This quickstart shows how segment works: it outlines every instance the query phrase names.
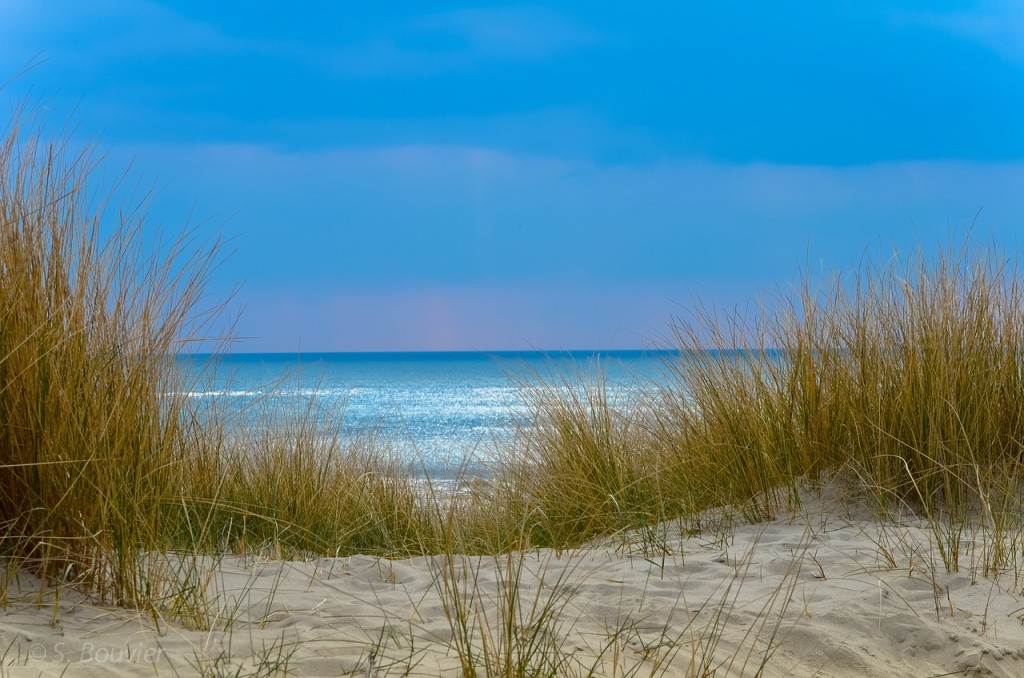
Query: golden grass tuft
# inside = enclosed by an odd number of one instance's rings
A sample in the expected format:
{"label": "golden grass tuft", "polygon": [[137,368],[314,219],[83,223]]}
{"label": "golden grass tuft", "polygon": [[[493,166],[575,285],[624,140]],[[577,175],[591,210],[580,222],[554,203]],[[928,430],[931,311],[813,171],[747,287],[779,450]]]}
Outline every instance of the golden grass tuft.
{"label": "golden grass tuft", "polygon": [[[265,414],[259,424],[229,437],[223,412],[186,395],[202,374],[188,374],[173,358],[202,338],[218,310],[201,307],[203,286],[218,257],[216,246],[196,248],[186,234],[166,248],[144,226],[141,210],[108,214],[89,179],[96,166],[88,150],[73,155],[66,141],[49,141],[28,124],[24,112],[15,118],[0,147],[0,549],[11,570],[26,566],[52,582],[73,585],[105,601],[146,609],[156,615],[188,607],[191,620],[197,606],[179,598],[194,590],[195,564],[203,554],[264,551],[283,556],[366,553],[400,555],[419,553],[437,543],[436,514],[408,469],[368,433],[350,438],[338,425],[328,428],[315,403],[285,416]],[[194,565],[159,563],[159,553],[183,554]]]}
{"label": "golden grass tuft", "polygon": [[90,151],[72,154],[65,141],[47,141],[37,132],[22,127],[23,115],[16,117],[0,145],[0,495],[0,514],[3,520],[2,549],[10,559],[37,567],[44,575],[74,582],[120,604],[146,605],[137,559],[139,548],[158,546],[165,529],[161,507],[175,489],[175,461],[188,437],[184,422],[177,416],[181,403],[171,395],[176,374],[167,360],[203,321],[198,311],[199,292],[214,260],[213,250],[186,254],[187,238],[163,250],[146,248],[140,213],[121,213],[110,238],[100,241],[105,215],[86,180],[95,167]]}
{"label": "golden grass tuft", "polygon": [[959,536],[970,522],[980,521],[995,539],[987,568],[994,571],[1020,556],[1000,545],[1005,538],[1019,543],[1024,415],[1024,288],[1016,260],[993,246],[979,247],[967,239],[962,245],[863,266],[852,280],[838,276],[819,285],[807,278],[794,294],[780,294],[756,316],[725,316],[698,307],[690,321],[673,325],[679,356],[668,363],[668,383],[656,384],[628,411],[609,404],[602,382],[581,389],[555,384],[535,393],[536,423],[528,432],[530,462],[520,484],[535,512],[534,528],[548,545],[571,545],[573,538],[618,530],[639,522],[692,515],[712,506],[736,505],[747,519],[762,520],[801,503],[800,481],[843,470],[859,478],[860,491],[873,495],[882,511],[905,506],[925,516],[935,528],[945,567],[957,570]]}

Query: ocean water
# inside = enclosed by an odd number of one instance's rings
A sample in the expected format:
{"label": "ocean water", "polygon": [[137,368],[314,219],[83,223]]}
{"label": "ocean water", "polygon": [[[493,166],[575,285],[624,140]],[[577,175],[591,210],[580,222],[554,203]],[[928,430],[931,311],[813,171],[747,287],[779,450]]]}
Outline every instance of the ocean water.
{"label": "ocean water", "polygon": [[343,430],[350,434],[369,430],[386,439],[404,456],[432,473],[468,462],[469,466],[494,459],[499,447],[513,440],[517,422],[528,423],[530,414],[524,384],[588,381],[603,373],[609,398],[623,405],[641,388],[664,379],[664,364],[676,354],[669,352],[616,351],[553,353],[527,352],[377,353],[275,353],[178,356],[176,360],[181,367],[202,376],[189,386],[188,397],[215,404],[227,416],[228,426],[251,426],[268,417],[279,420],[314,403],[327,422],[343,418]]}

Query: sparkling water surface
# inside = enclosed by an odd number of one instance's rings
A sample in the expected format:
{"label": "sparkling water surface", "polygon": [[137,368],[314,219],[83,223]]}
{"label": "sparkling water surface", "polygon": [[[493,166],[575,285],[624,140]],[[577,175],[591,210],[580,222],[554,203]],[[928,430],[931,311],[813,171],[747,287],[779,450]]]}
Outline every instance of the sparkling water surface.
{"label": "sparkling water surface", "polygon": [[493,460],[497,447],[512,440],[517,420],[527,422],[530,414],[523,385],[541,380],[554,384],[592,380],[597,374],[605,375],[609,398],[623,404],[639,388],[664,378],[664,364],[676,354],[659,351],[578,351],[557,353],[524,352],[378,353],[266,353],[177,356],[178,365],[203,375],[189,386],[189,397],[217,403],[218,409],[229,413],[228,426],[249,426],[259,419],[274,421],[303,410],[312,400],[331,421],[342,415],[345,432],[375,431],[410,460],[432,471],[464,462]]}

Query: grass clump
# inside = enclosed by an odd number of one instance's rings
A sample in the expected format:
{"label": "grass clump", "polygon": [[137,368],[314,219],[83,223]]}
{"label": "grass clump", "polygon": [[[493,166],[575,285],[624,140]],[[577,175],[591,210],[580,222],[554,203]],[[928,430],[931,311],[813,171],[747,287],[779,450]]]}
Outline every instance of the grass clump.
{"label": "grass clump", "polygon": [[1020,531],[1021,462],[1024,444],[1024,285],[1015,260],[994,247],[978,247],[968,240],[959,246],[863,266],[852,280],[839,275],[819,286],[807,277],[794,295],[781,294],[757,316],[722,316],[698,307],[691,322],[677,321],[673,328],[679,355],[668,364],[669,379],[653,387],[629,411],[611,407],[600,384],[580,392],[552,388],[536,399],[539,415],[529,437],[533,454],[523,486],[535,511],[535,529],[552,545],[571,543],[572,536],[604,533],[641,521],[691,515],[713,506],[734,505],[749,519],[762,520],[801,503],[801,481],[844,470],[853,474],[884,510],[905,506],[925,516],[935,528],[942,557],[948,569],[957,569],[959,536],[972,520],[994,535],[987,569],[996,570],[1014,557],[1002,543]]}
{"label": "grass clump", "polygon": [[147,602],[137,553],[160,544],[162,504],[170,499],[175,463],[188,439],[185,422],[177,416],[181,404],[167,358],[202,324],[199,292],[214,260],[213,249],[187,254],[187,238],[163,250],[146,248],[140,213],[121,213],[110,238],[100,241],[103,211],[86,180],[95,167],[90,151],[73,154],[64,142],[51,142],[23,126],[19,115],[0,143],[0,513],[3,524],[0,547],[12,561],[31,564],[46,576],[77,583],[115,602],[141,606]]}
{"label": "grass clump", "polygon": [[[404,556],[423,553],[431,544],[434,524],[426,493],[419,489],[414,470],[370,432],[348,434],[340,421],[328,426],[325,422],[331,415],[319,412],[315,401],[310,401],[301,412],[290,415],[263,414],[254,430],[225,444],[216,455],[204,455],[200,459],[204,464],[190,490],[193,514],[203,525],[203,547],[211,551],[224,550],[243,553],[258,549],[282,557],[366,554]],[[196,545],[193,534],[186,541]]]}
{"label": "grass clump", "polygon": [[655,470],[649,464],[650,449],[637,427],[637,420],[610,400],[605,379],[600,373],[594,376],[563,374],[558,381],[537,381],[525,386],[527,400],[533,404],[530,422],[520,429],[520,444],[504,467],[508,485],[516,488],[520,514],[528,517],[528,538],[531,546],[569,548],[580,545],[598,536],[651,524],[665,515],[664,497],[656,491]]}
{"label": "grass clump", "polygon": [[436,512],[428,509],[409,472],[372,435],[350,437],[338,426],[324,428],[325,415],[311,407],[228,434],[227,422],[215,408],[188,395],[202,374],[187,374],[172,357],[205,336],[218,312],[205,306],[203,287],[218,259],[217,246],[196,247],[187,234],[167,247],[145,229],[142,209],[111,214],[89,178],[98,166],[90,152],[72,153],[67,141],[46,139],[24,111],[16,115],[0,146],[0,550],[10,572],[26,566],[50,582],[72,585],[107,602],[146,609],[156,616],[187,608],[188,625],[202,625],[204,555],[259,551],[281,556],[366,553],[405,556],[429,548]]}
{"label": "grass clump", "polygon": [[[840,277],[817,290],[806,283],[798,297],[784,299],[779,312],[757,321],[753,329],[754,343],[732,361],[691,357],[698,335],[678,333],[687,354],[674,367],[682,387],[669,391],[675,413],[691,408],[695,415],[662,418],[657,432],[662,440],[672,440],[682,463],[708,465],[723,477],[730,500],[759,502],[756,512],[770,512],[778,503],[777,488],[792,488],[795,478],[843,465],[853,468],[884,502],[906,502],[928,515],[961,515],[992,504],[987,499],[1004,479],[1018,479],[1024,414],[1021,347],[1024,343],[1024,289],[1015,263],[993,248],[977,249],[967,242],[960,249],[946,248],[930,258],[919,252],[908,259],[895,258],[882,266],[867,265],[852,283]],[[745,328],[734,322],[730,336],[735,342]]]}

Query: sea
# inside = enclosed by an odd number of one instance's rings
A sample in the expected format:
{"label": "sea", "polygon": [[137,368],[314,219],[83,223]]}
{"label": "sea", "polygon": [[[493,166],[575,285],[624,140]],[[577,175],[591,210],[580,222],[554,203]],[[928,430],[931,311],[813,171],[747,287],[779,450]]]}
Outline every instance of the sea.
{"label": "sea", "polygon": [[531,424],[531,394],[537,387],[563,389],[603,383],[608,400],[623,408],[641,391],[666,379],[668,361],[679,358],[673,351],[582,351],[552,352],[524,351],[520,352],[308,353],[249,353],[180,355],[175,361],[189,377],[187,396],[203,405],[215,406],[229,430],[282,422],[308,411],[325,430],[340,426],[344,436],[371,435],[390,446],[414,466],[432,475],[487,468],[515,438],[517,428]]}

